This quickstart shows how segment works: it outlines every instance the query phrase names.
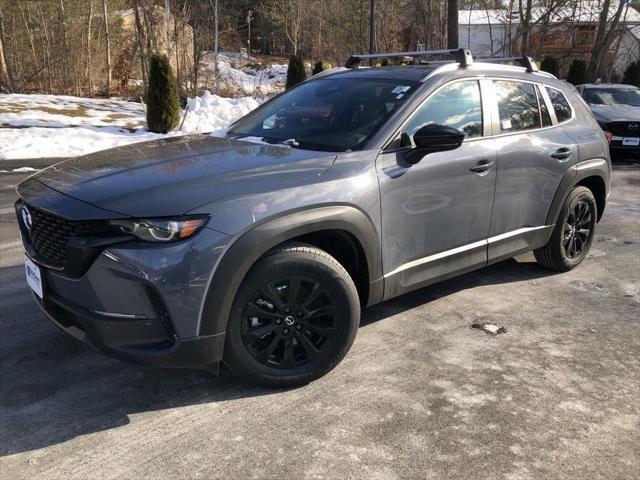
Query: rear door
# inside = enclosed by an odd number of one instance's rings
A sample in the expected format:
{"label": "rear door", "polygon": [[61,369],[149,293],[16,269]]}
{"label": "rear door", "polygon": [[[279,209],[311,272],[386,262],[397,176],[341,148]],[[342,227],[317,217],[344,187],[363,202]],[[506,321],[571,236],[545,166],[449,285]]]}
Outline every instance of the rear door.
{"label": "rear door", "polygon": [[562,124],[573,119],[573,112],[569,103],[561,119],[553,112],[546,89],[536,83],[509,79],[493,79],[492,84],[495,101],[492,126],[495,137],[497,153],[497,172],[495,196],[488,242],[488,262],[495,262],[545,244],[552,227],[545,223],[551,203],[564,174],[577,160],[577,147],[574,142],[564,131]]}

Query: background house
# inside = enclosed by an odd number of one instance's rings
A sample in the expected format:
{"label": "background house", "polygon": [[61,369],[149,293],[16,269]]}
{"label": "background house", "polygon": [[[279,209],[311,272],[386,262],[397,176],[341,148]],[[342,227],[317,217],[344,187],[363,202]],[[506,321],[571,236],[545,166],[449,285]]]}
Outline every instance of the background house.
{"label": "background house", "polygon": [[[531,16],[530,53],[536,60],[541,60],[545,54],[559,58],[562,74],[566,72],[572,60],[577,58],[588,60],[591,54],[601,11],[601,2],[596,0],[587,0],[554,7],[533,7]],[[521,15],[516,2],[512,2],[501,9],[472,9],[459,11],[459,45],[470,49],[478,56],[506,56],[522,54],[523,29],[521,23]],[[606,65],[602,70],[608,72],[609,80],[619,77],[629,63],[638,59],[640,55],[640,13],[627,4],[624,8],[612,43],[603,60]],[[613,17],[616,9],[612,6],[609,16]]]}

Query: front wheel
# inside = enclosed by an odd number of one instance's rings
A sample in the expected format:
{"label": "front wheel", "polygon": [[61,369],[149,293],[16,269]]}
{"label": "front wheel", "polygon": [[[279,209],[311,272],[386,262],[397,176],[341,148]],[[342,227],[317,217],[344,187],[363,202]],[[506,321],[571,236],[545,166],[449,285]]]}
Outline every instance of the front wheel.
{"label": "front wheel", "polygon": [[342,360],[349,350],[356,336],[360,318],[360,305],[357,290],[350,276],[334,258],[324,251],[305,244],[291,244],[274,249],[263,256],[248,273],[235,298],[228,324],[224,358],[225,362],[236,375],[257,384],[273,387],[286,387],[306,384],[326,374]]}
{"label": "front wheel", "polygon": [[589,250],[593,240],[597,218],[597,205],[591,190],[582,186],[577,186],[570,192],[560,212],[557,223],[548,244],[542,248],[533,252],[538,263],[547,268],[558,271],[565,272],[574,268],[584,260]]}

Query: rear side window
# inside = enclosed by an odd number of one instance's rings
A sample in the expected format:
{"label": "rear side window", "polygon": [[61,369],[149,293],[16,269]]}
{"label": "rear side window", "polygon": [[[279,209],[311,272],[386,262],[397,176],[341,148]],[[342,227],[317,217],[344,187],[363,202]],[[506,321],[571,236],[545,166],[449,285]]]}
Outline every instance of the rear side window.
{"label": "rear side window", "polygon": [[498,105],[500,121],[500,132],[505,133],[540,128],[541,123],[537,97],[534,85],[529,83],[498,80],[494,82]]}
{"label": "rear side window", "polygon": [[547,127],[552,125],[552,123],[548,109],[543,97],[539,89],[541,87],[537,86],[536,91],[540,108],[540,112],[542,127]]}
{"label": "rear side window", "polygon": [[556,89],[548,87],[545,87],[549,96],[559,124],[570,119],[572,115],[572,111],[568,101],[562,92]]}

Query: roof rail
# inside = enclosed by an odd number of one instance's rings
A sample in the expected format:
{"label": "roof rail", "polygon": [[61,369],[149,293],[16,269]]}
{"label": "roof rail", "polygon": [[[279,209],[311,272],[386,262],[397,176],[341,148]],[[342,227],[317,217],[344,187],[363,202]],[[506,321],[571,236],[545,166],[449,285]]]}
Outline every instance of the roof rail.
{"label": "roof rail", "polygon": [[392,58],[411,57],[434,56],[446,55],[454,57],[455,61],[462,67],[466,67],[473,64],[473,58],[471,52],[466,49],[461,48],[457,49],[434,50],[388,53],[364,54],[355,54],[351,55],[345,64],[345,68],[357,68],[361,61],[365,59]]}
{"label": "roof rail", "polygon": [[488,57],[475,59],[478,61],[494,63],[500,63],[515,62],[526,68],[527,72],[535,72],[539,71],[537,65],[532,57],[526,56],[520,57]]}

